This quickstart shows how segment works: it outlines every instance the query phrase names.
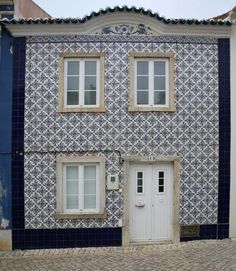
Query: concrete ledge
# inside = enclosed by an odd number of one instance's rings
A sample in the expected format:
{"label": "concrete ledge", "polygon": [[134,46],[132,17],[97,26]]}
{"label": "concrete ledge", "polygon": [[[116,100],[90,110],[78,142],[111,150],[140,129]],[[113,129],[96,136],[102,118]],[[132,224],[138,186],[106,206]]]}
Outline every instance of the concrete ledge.
{"label": "concrete ledge", "polygon": [[12,231],[10,230],[0,230],[0,251],[3,250],[12,250]]}

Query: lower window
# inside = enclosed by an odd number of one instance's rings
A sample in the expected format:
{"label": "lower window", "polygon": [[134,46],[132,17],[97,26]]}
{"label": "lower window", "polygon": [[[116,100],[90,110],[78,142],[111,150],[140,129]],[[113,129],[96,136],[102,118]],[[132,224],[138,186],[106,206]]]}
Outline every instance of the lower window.
{"label": "lower window", "polygon": [[105,182],[105,164],[104,157],[100,156],[71,157],[63,157],[65,156],[57,158],[57,213],[62,214],[96,214],[104,212],[105,198],[105,188],[104,190]]}
{"label": "lower window", "polygon": [[87,164],[83,165],[79,164],[66,164],[63,166],[64,178],[64,210],[67,212],[98,212],[99,208],[99,166],[96,164]]}

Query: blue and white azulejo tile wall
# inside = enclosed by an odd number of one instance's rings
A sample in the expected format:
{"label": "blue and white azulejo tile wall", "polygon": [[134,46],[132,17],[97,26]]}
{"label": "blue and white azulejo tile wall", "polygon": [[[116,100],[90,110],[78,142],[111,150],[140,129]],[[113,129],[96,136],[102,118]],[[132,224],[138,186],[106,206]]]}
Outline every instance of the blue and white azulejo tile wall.
{"label": "blue and white azulejo tile wall", "polygon": [[[121,191],[106,192],[106,205],[108,216],[105,220],[98,219],[58,220],[54,218],[56,207],[56,156],[64,153],[82,155],[104,154],[106,158],[106,173],[119,174],[120,180],[120,189],[123,185],[122,164],[119,163],[119,152],[140,155],[169,155],[176,154],[181,156],[180,208],[180,224],[217,224],[218,180],[218,129],[218,47],[216,39],[202,38],[185,38],[146,36],[89,35],[79,36],[34,37],[27,39],[26,54],[25,111],[25,228],[31,229],[42,228],[59,228],[118,227],[119,220],[123,214],[123,196]],[[57,107],[58,103],[59,57],[60,52],[105,52],[105,113],[57,113]],[[128,56],[130,52],[174,52],[175,99],[176,111],[171,113],[165,112],[128,112],[129,74]]]}

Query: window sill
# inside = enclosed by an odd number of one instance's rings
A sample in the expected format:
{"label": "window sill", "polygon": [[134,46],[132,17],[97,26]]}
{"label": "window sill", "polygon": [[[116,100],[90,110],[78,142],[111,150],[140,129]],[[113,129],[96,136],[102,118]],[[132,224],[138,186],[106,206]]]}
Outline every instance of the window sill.
{"label": "window sill", "polygon": [[86,113],[89,112],[106,112],[105,108],[103,107],[74,107],[68,108],[62,107],[58,107],[57,112],[61,113],[78,112]]}
{"label": "window sill", "polygon": [[166,107],[141,107],[133,106],[129,106],[128,111],[131,112],[174,112],[176,111],[174,106]]}
{"label": "window sill", "polygon": [[55,213],[54,216],[56,219],[75,219],[92,218],[104,219],[107,218],[107,213],[105,212],[101,212],[103,213],[75,213],[71,214],[61,213]]}

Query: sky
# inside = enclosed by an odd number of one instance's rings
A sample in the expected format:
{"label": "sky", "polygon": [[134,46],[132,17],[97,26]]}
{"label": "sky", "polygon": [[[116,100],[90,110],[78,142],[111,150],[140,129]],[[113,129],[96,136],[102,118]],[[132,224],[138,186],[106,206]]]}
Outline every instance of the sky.
{"label": "sky", "polygon": [[213,17],[219,15],[228,11],[232,9],[236,4],[236,0],[86,0],[33,0],[37,4],[53,17],[56,18],[68,18],[66,17],[82,18],[87,15],[94,11],[99,11],[100,9],[104,9],[108,7],[121,6],[125,5],[129,7],[133,6],[151,10],[152,12],[157,13],[161,16],[167,18],[186,18],[205,19]]}

